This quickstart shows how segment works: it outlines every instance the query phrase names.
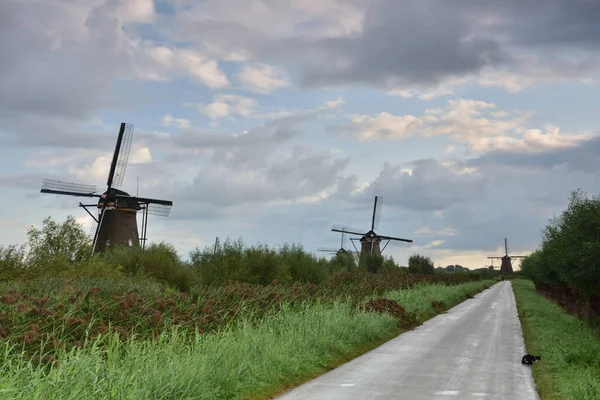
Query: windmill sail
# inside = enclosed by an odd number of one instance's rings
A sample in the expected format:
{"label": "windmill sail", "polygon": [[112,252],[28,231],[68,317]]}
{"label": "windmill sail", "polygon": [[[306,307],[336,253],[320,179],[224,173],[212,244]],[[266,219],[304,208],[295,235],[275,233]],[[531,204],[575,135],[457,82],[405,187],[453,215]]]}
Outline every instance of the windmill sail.
{"label": "windmill sail", "polygon": [[[94,205],[86,205],[80,204],[94,219],[91,229],[94,233],[93,242],[93,252],[101,251],[108,246],[119,245],[139,245],[140,239],[136,219],[137,212],[142,210],[144,214],[143,227],[144,241],[148,215],[168,216],[172,207],[172,202],[167,200],[133,197],[118,188],[123,184],[131,149],[134,125],[127,123],[121,123],[107,180],[107,187],[103,194],[98,194],[96,186],[83,184],[63,182],[50,179],[45,179],[40,192],[45,193],[99,198],[98,203]],[[98,217],[94,216],[86,207],[95,207]]]}
{"label": "windmill sail", "polygon": [[98,191],[96,185],[91,185],[75,183],[64,182],[57,180],[49,179],[45,178],[43,182],[42,187],[40,191],[42,193],[48,193],[66,195],[76,196],[81,197],[100,197],[96,192]]}

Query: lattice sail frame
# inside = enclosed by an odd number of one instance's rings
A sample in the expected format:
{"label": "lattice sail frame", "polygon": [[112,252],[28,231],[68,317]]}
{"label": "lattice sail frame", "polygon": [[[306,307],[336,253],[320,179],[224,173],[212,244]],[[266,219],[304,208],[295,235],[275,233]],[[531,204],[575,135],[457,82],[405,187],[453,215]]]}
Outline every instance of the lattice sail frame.
{"label": "lattice sail frame", "polygon": [[92,185],[69,182],[63,182],[63,181],[45,178],[42,185],[41,192],[63,192],[66,194],[74,195],[78,194],[83,195],[94,195],[98,190],[96,186]]}
{"label": "lattice sail frame", "polygon": [[115,167],[114,178],[113,176],[112,187],[119,188],[122,186],[129,158],[133,137],[134,125],[129,123],[125,123],[125,127],[121,142],[119,151]]}

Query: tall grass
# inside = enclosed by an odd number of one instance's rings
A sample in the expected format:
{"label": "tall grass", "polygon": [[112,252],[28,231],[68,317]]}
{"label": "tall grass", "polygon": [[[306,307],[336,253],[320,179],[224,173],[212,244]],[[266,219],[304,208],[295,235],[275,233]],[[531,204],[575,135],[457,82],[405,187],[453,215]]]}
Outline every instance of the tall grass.
{"label": "tall grass", "polygon": [[[130,339],[122,345],[117,336],[99,337],[80,348],[65,349],[58,354],[56,365],[47,370],[30,362],[23,362],[17,349],[4,342],[0,346],[0,397],[15,399],[160,399],[234,399],[269,396],[309,379],[382,343],[400,332],[398,320],[388,314],[363,311],[348,300],[340,299],[328,304],[313,302],[291,308],[282,303],[279,312],[267,314],[262,320],[242,320],[226,326],[214,334],[194,335],[180,331],[176,327],[162,333],[155,341]],[[450,307],[464,299],[465,293],[473,294],[491,285],[490,280],[444,287],[423,285],[395,292],[388,292],[385,296],[398,298],[407,310],[423,310],[422,304],[434,300]],[[421,318],[427,318],[428,313],[420,312]]]}
{"label": "tall grass", "polygon": [[471,297],[475,294],[493,285],[497,281],[491,280],[485,280],[483,281],[476,281],[453,286],[449,286],[442,284],[431,284],[419,283],[412,290],[391,291],[385,294],[383,297],[396,301],[404,306],[408,312],[413,313],[418,321],[422,322],[436,315],[442,309],[448,309]]}
{"label": "tall grass", "polygon": [[539,394],[543,400],[600,400],[600,338],[598,332],[567,313],[558,305],[536,293],[534,285],[530,280],[513,280],[512,284],[528,352],[542,356],[541,361],[533,365],[533,374]]}

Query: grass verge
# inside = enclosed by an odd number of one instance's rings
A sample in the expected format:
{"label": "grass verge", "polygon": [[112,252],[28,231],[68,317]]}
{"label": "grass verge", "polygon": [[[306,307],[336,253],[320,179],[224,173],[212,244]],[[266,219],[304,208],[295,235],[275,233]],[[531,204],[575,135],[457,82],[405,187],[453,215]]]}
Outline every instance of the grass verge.
{"label": "grass verge", "polygon": [[540,397],[544,400],[600,400],[600,338],[596,331],[582,323],[576,318],[566,313],[561,307],[537,293],[532,281],[519,279],[512,282],[526,345],[529,353],[543,356],[541,361],[533,365],[533,375]]}
{"label": "grass verge", "polygon": [[[84,347],[63,351],[58,358],[58,365],[47,371],[20,360],[17,350],[9,348],[7,344],[0,345],[0,398],[25,399],[247,399],[269,398],[289,387],[295,386],[345,362],[379,345],[400,333],[397,320],[389,314],[362,311],[342,300],[329,305],[314,303],[291,309],[284,306],[279,313],[273,314],[256,324],[243,321],[233,327],[226,327],[215,335],[198,335],[191,338],[180,332],[163,333],[157,341],[131,339],[122,345],[114,335],[108,343],[92,342]],[[405,308],[419,315],[420,323],[443,310],[438,306],[431,306],[434,300],[448,308],[490,286],[494,281],[482,281],[452,286],[426,285],[386,294],[390,297],[396,296]]]}

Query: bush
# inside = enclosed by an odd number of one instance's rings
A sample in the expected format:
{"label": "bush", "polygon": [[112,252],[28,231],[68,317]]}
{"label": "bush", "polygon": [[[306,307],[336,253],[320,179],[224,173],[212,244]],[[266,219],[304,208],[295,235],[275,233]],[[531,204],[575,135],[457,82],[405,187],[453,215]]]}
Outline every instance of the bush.
{"label": "bush", "polygon": [[328,269],[330,274],[333,274],[341,272],[348,272],[352,273],[356,272],[358,267],[357,265],[355,256],[351,253],[342,253],[340,252],[330,259]]}
{"label": "bush", "polygon": [[435,270],[434,264],[432,260],[428,257],[417,254],[414,254],[409,257],[408,263],[409,261],[408,269],[410,273],[434,274]]}
{"label": "bush", "polygon": [[102,253],[98,254],[98,262],[102,263],[109,269],[116,271],[122,271],[125,275],[135,276],[137,275],[148,276],[173,286],[179,290],[188,293],[190,289],[200,281],[197,274],[191,267],[184,264],[173,246],[163,242],[159,243],[151,243],[144,251],[141,247],[135,246],[119,246],[113,247]]}
{"label": "bush", "polygon": [[317,284],[326,279],[329,274],[330,264],[323,258],[319,258],[303,250],[302,246],[285,244],[278,249],[274,249],[262,244],[246,247],[241,238],[236,241],[232,241],[228,238],[225,242],[214,247],[208,245],[202,252],[197,248],[189,254],[191,263],[200,276],[202,283],[209,284],[220,282],[235,281],[265,285],[274,281],[283,282],[294,281]]}
{"label": "bush", "polygon": [[359,258],[359,270],[363,272],[375,273],[379,272],[383,264],[384,260],[383,256],[381,254],[366,252],[361,252]]}

